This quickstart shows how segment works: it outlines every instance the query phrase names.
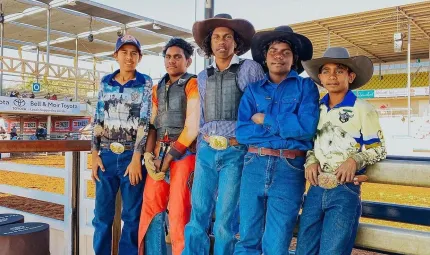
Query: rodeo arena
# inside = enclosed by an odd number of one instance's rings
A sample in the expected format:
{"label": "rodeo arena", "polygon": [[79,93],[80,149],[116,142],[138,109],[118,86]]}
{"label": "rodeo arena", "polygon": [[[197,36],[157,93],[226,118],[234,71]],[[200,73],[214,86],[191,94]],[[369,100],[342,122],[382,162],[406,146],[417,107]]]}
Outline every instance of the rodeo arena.
{"label": "rodeo arena", "polygon": [[[98,93],[103,85],[117,82],[117,78],[110,75],[117,64],[113,54],[126,44],[137,46],[143,63],[148,58],[167,59],[164,45],[173,38],[181,38],[194,47],[193,65],[187,65],[188,72],[197,74],[206,68],[214,73],[213,60],[205,56],[201,41],[197,40],[198,26],[185,28],[136,14],[90,0],[0,0],[0,255],[139,254],[181,254],[182,248],[176,242],[184,239],[184,225],[180,230],[182,239],[177,237],[177,219],[171,216],[182,201],[175,200],[179,191],[171,191],[167,214],[162,220],[161,235],[166,244],[148,253],[149,241],[140,236],[151,231],[150,221],[162,218],[152,215],[147,226],[143,226],[145,206],[143,208],[139,230],[138,253],[127,245],[125,235],[133,236],[123,215],[131,212],[130,191],[121,186],[120,192],[114,194],[116,201],[108,205],[112,212],[113,223],[101,235],[100,224],[95,211],[98,191],[93,180],[92,165],[111,160],[99,152],[101,160],[93,163],[94,136],[101,132],[109,133],[116,140],[105,149],[121,156],[134,149],[124,142],[133,137],[135,154],[138,143],[148,141],[141,135],[151,133],[152,123],[147,131],[142,127],[143,109],[132,102],[147,91],[139,90],[139,95],[130,92],[142,78],[149,85],[147,76],[136,76],[132,85],[119,88],[120,93]],[[365,85],[353,90],[353,94],[376,109],[385,140],[386,158],[368,166],[366,172],[367,180],[361,184],[361,214],[352,254],[430,254],[430,0],[291,24],[287,24],[294,32],[309,39],[313,48],[313,59],[327,57],[329,48],[346,47],[351,57],[364,56],[373,61],[373,73]],[[207,218],[208,247],[197,253],[187,249],[201,240],[186,241],[194,230],[188,224],[185,228],[185,249],[182,254],[199,254],[231,255],[232,251],[220,248],[221,240],[217,245],[218,206],[216,212]],[[304,216],[298,215],[291,243],[289,238],[284,247],[289,254],[345,254],[349,253],[300,252],[299,226]],[[157,116],[154,124],[161,149],[158,154],[161,159],[160,170],[172,151],[179,152],[177,142],[169,144],[170,152],[159,133],[161,117]],[[214,10],[215,0],[206,0],[200,11],[205,18],[195,23],[203,26],[203,21],[210,18],[231,19],[228,15],[217,16]],[[213,148],[225,142],[226,151],[235,144],[241,146],[236,139],[206,135],[202,139]],[[279,249],[274,253],[268,248],[266,238],[275,238],[274,234],[266,233],[259,245],[260,252],[239,252],[237,246],[234,254],[286,254]],[[191,172],[185,184],[194,187],[190,204],[191,221],[195,220],[194,201],[198,175]],[[166,185],[174,183],[174,161],[167,172],[154,172],[151,178],[159,178]],[[153,85],[167,83],[165,92],[149,91],[167,94],[170,84],[163,79],[163,73],[150,73]],[[222,98],[236,97],[234,89],[230,91],[233,95],[211,91],[208,85],[205,92],[214,94],[218,104],[226,105]],[[245,237],[240,224],[234,235],[238,244],[245,245]],[[338,118],[343,123],[354,117],[351,113],[346,112]],[[146,204],[149,170],[144,192],[138,197]],[[322,100],[329,91],[315,84]],[[275,26],[257,30],[256,35],[270,31],[276,31]],[[108,125],[106,119],[119,115],[120,121]],[[240,72],[236,70],[229,82],[241,80]],[[224,201],[220,180],[217,202]],[[187,100],[191,103],[192,91],[186,85]],[[146,151],[140,162],[148,168]],[[240,109],[234,113],[232,118],[241,119]],[[186,125],[192,126],[187,108]],[[246,221],[241,212],[237,222]],[[258,156],[264,155],[264,149],[258,148]],[[118,161],[103,164],[106,169]],[[314,187],[307,182],[305,192]],[[142,206],[138,206],[136,215],[140,215]],[[299,75],[313,78],[308,72]],[[341,230],[331,229],[333,235]],[[199,144],[196,159],[199,163]],[[153,186],[161,192],[162,186]],[[208,158],[219,154],[206,154]],[[177,139],[187,140],[178,134]],[[267,217],[267,229],[271,219]],[[244,57],[253,59],[249,53]],[[196,81],[195,90],[198,97]]]}

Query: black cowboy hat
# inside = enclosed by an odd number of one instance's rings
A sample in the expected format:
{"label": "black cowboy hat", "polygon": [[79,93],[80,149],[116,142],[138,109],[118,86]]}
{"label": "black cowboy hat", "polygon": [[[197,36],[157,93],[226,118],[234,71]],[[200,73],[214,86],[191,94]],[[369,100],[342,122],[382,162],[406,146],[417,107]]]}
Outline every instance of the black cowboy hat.
{"label": "black cowboy hat", "polygon": [[228,14],[219,14],[215,16],[215,17],[201,21],[195,22],[192,29],[193,36],[197,44],[201,49],[204,40],[207,35],[217,27],[226,27],[231,29],[244,41],[244,46],[241,52],[235,53],[240,56],[245,53],[250,49],[251,45],[251,40],[255,33],[255,30],[253,26],[249,21],[242,19],[232,19],[232,16]]}
{"label": "black cowboy hat", "polygon": [[327,49],[322,58],[312,59],[313,60],[303,61],[302,63],[306,71],[312,80],[318,84],[322,86],[320,79],[319,80],[318,75],[322,66],[329,63],[337,64],[341,64],[346,66],[350,68],[352,72],[356,74],[354,81],[349,85],[349,89],[353,90],[358,88],[364,85],[372,78],[374,69],[373,63],[368,57],[364,56],[359,56],[351,57],[347,49],[342,47],[333,47]]}
{"label": "black cowboy hat", "polygon": [[308,60],[312,59],[313,52],[313,48],[312,43],[308,38],[300,34],[294,33],[292,28],[288,26],[280,26],[271,31],[264,31],[256,33],[252,39],[251,48],[253,59],[264,67],[266,58],[265,53],[265,47],[271,42],[278,40],[284,40],[289,42],[294,54],[298,57],[297,62],[296,60],[297,72],[300,74],[304,69],[301,63],[301,60]]}

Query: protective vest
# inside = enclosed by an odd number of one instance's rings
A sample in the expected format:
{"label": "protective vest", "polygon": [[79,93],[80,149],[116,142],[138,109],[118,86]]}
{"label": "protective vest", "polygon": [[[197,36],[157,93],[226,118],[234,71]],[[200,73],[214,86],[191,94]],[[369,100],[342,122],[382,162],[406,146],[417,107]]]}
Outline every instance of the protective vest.
{"label": "protective vest", "polygon": [[212,66],[207,69],[207,75],[208,75],[205,93],[204,106],[204,116],[205,122],[218,121],[236,121],[240,100],[243,93],[239,87],[237,80],[237,74],[240,66],[245,60],[241,60],[238,64],[234,64],[224,71],[218,71]]}
{"label": "protective vest", "polygon": [[187,103],[187,99],[185,91],[186,85],[191,78],[195,78],[197,76],[187,73],[185,73],[182,77],[172,84],[168,86],[166,85],[169,76],[165,75],[158,85],[157,90],[158,107],[157,111],[157,115],[154,122],[154,125],[157,131],[157,140],[162,140],[167,133],[169,140],[177,140],[185,125]]}

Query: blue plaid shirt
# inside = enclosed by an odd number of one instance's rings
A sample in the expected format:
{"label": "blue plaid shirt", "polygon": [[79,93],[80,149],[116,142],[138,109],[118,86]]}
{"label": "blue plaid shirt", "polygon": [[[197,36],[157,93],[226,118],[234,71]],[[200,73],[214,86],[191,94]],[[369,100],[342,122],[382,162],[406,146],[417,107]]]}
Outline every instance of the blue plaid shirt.
{"label": "blue plaid shirt", "polygon": [[[236,121],[213,121],[206,123],[204,119],[204,103],[205,93],[207,78],[207,72],[208,71],[204,70],[198,74],[198,86],[200,98],[200,115],[201,113],[200,122],[200,134],[207,135],[217,135],[227,137],[235,137]],[[264,72],[261,66],[256,62],[252,60],[246,59],[241,65],[238,71],[237,76],[238,85],[241,90],[244,91],[247,85],[251,83],[255,82],[264,78]],[[240,60],[238,56],[235,55],[232,59],[230,65],[239,63]],[[216,65],[214,61],[214,68]]]}

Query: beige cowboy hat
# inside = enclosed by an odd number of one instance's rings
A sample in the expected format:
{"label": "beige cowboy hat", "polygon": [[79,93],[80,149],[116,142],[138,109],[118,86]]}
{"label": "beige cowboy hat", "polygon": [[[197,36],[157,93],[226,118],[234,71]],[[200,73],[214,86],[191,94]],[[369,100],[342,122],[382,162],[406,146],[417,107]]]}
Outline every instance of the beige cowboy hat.
{"label": "beige cowboy hat", "polygon": [[344,65],[350,68],[352,72],[356,73],[356,77],[354,80],[349,86],[350,91],[358,88],[364,85],[370,80],[373,75],[374,68],[373,63],[368,57],[364,56],[359,56],[351,57],[347,49],[342,47],[332,47],[327,49],[322,58],[319,58],[306,61],[302,61],[302,65],[311,79],[319,85],[322,86],[320,79],[318,77],[319,72],[320,74],[320,69],[323,65],[331,63],[340,64]]}
{"label": "beige cowboy hat", "polygon": [[207,35],[217,27],[226,27],[231,29],[242,39],[244,43],[244,47],[241,51],[236,53],[239,56],[245,53],[250,49],[251,45],[251,40],[255,33],[255,30],[252,24],[248,21],[244,19],[232,19],[232,16],[228,14],[218,14],[212,18],[201,21],[195,22],[192,29],[193,36],[197,44],[201,49],[204,40]]}

